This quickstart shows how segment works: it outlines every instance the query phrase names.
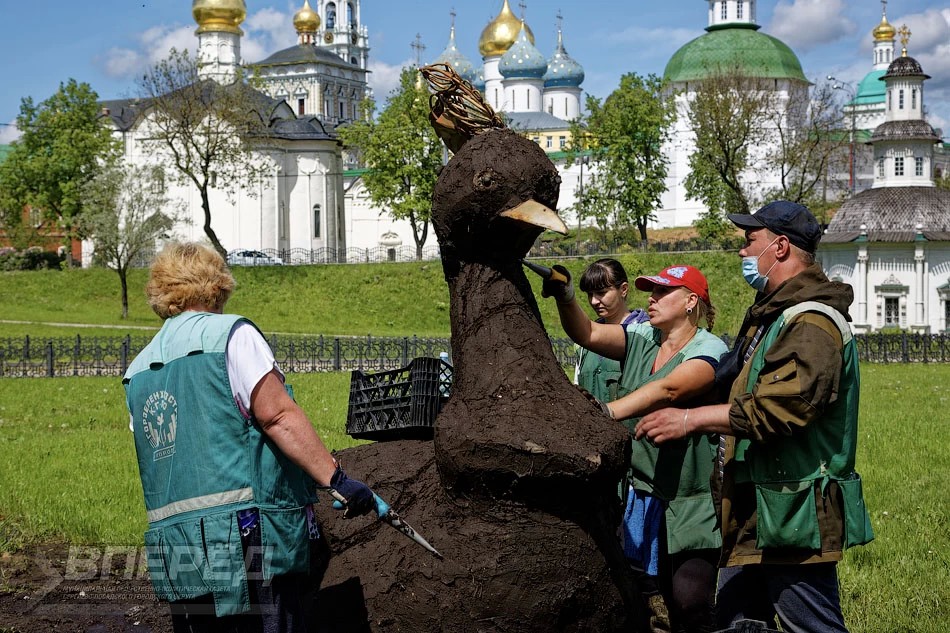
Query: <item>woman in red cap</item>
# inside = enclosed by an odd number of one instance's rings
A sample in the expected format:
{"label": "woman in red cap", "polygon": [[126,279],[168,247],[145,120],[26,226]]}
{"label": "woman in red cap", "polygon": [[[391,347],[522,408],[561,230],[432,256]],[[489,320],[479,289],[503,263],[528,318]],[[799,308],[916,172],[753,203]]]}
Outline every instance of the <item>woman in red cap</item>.
{"label": "woman in red cap", "polygon": [[[623,527],[624,551],[634,567],[642,571],[641,589],[647,599],[653,630],[714,631],[713,612],[719,550],[721,543],[709,482],[718,440],[708,435],[684,435],[681,439],[658,447],[646,441],[633,441],[629,489]],[[622,369],[617,399],[604,406],[606,412],[633,431],[641,415],[678,403],[688,418],[690,404],[699,403],[712,385],[719,357],[727,351],[726,345],[710,332],[715,316],[706,279],[696,267],[675,264],[652,276],[637,276],[634,285],[639,290],[651,292],[648,303],[649,322],[621,325],[591,321],[575,300],[569,273],[560,266],[555,268],[567,277],[567,283],[545,280],[542,295],[556,297],[561,323],[566,333],[583,348],[620,362]],[[670,630],[662,622],[668,608]]]}

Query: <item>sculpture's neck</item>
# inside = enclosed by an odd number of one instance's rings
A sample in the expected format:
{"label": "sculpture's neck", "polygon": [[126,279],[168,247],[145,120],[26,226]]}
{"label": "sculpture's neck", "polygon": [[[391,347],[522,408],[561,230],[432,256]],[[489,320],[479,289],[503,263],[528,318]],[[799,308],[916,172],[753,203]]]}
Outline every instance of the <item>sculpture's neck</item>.
{"label": "sculpture's neck", "polygon": [[542,323],[536,301],[519,262],[515,261],[508,265],[492,266],[477,262],[463,262],[459,264],[457,276],[449,281],[450,291],[453,358],[456,369],[454,380],[474,385],[483,382],[473,374],[485,376],[485,385],[491,384],[508,383],[507,376],[514,374],[530,375],[538,371],[540,366],[557,367],[557,363],[547,363],[554,358],[550,341]]}

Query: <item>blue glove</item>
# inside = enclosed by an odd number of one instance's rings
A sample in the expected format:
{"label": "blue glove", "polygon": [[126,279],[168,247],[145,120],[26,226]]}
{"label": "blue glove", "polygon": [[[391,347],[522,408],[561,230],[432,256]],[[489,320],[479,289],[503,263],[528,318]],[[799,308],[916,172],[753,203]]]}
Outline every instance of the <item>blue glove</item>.
{"label": "blue glove", "polygon": [[345,499],[345,504],[338,501],[333,504],[335,508],[344,510],[343,517],[348,518],[364,515],[376,508],[376,504],[373,493],[369,487],[361,481],[349,478],[338,464],[330,482],[330,488]]}

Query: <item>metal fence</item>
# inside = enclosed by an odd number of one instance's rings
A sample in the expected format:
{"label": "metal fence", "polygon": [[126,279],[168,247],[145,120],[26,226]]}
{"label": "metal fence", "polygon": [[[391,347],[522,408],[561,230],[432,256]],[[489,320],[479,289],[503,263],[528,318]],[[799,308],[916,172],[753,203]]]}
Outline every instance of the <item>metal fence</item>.
{"label": "metal fence", "polygon": [[[445,338],[397,337],[339,337],[296,335],[268,335],[267,339],[281,368],[286,372],[303,373],[359,370],[382,371],[405,367],[414,357],[437,357],[441,351],[450,351],[450,340]],[[103,337],[84,337],[78,336],[69,338],[0,338],[0,377],[122,376],[132,360],[150,340],[151,336]],[[950,334],[871,333],[855,335],[861,361],[880,363],[915,363],[950,362]],[[576,360],[575,345],[567,338],[552,338],[551,343],[556,357],[563,366],[572,366]],[[723,339],[728,345],[732,341],[727,334]]]}
{"label": "metal fence", "polygon": [[[730,237],[712,241],[695,238],[676,240],[641,242],[612,242],[563,240],[555,241],[537,241],[528,253],[528,257],[575,257],[606,256],[627,253],[708,251],[737,249],[742,246],[741,239]],[[422,260],[431,261],[440,259],[440,250],[438,246],[427,246],[422,249],[420,258],[415,246],[402,245],[393,247],[359,248],[361,247],[308,249],[302,248],[280,249],[269,248],[236,250],[252,250],[277,259],[287,265],[344,264],[403,262]],[[148,267],[154,254],[149,253],[143,255],[130,265],[134,267]],[[271,265],[263,257],[260,265]]]}

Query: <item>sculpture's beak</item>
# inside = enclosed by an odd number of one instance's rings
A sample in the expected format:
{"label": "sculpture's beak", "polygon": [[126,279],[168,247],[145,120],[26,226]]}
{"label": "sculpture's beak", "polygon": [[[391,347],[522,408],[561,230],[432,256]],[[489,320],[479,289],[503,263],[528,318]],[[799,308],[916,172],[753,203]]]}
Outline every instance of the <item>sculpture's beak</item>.
{"label": "sculpture's beak", "polygon": [[567,227],[555,211],[540,203],[533,199],[529,199],[514,207],[500,213],[499,215],[532,225],[557,232],[566,235],[568,231]]}

